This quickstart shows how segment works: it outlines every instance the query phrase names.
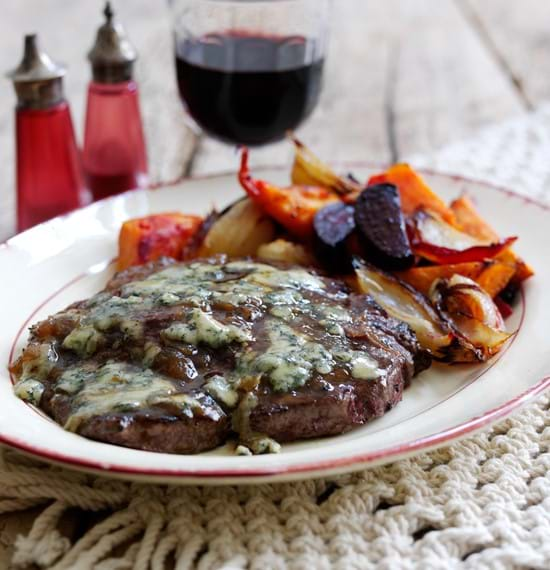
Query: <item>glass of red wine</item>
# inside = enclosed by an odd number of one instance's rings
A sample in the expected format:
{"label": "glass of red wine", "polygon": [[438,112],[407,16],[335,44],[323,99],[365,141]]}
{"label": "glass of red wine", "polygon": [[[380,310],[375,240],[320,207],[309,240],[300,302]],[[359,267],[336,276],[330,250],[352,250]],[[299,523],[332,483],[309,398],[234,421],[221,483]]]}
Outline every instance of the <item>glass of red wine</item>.
{"label": "glass of red wine", "polygon": [[319,98],[327,37],[329,0],[170,0],[174,22],[176,66],[179,91],[185,108],[192,121],[210,136],[232,144],[261,145],[280,140],[310,115]]}

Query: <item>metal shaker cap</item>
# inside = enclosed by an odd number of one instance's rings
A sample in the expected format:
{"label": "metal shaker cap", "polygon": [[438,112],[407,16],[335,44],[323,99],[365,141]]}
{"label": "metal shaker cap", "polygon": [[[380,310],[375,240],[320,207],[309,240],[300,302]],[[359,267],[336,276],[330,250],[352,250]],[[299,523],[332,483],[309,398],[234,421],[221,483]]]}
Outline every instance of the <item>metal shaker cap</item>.
{"label": "metal shaker cap", "polygon": [[55,105],[64,99],[62,79],[66,72],[65,67],[53,61],[39,46],[36,34],[29,34],[24,37],[24,54],[19,66],[7,74],[13,82],[20,107],[40,109]]}
{"label": "metal shaker cap", "polygon": [[137,57],[137,52],[130,42],[122,25],[114,20],[114,14],[110,2],[106,2],[104,13],[106,21],[98,30],[95,43],[88,54],[88,58],[92,66],[93,80],[100,83],[118,83],[132,79],[133,65]]}

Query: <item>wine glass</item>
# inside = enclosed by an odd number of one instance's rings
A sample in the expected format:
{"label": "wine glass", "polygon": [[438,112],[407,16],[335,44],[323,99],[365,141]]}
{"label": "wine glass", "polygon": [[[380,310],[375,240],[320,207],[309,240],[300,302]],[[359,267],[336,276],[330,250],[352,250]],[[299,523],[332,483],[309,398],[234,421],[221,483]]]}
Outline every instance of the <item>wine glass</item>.
{"label": "wine glass", "polygon": [[169,0],[172,11],[175,39],[176,68],[179,91],[188,116],[210,136],[229,143],[248,145],[262,145],[282,139],[288,131],[296,128],[314,109],[320,94],[326,45],[330,0]]}

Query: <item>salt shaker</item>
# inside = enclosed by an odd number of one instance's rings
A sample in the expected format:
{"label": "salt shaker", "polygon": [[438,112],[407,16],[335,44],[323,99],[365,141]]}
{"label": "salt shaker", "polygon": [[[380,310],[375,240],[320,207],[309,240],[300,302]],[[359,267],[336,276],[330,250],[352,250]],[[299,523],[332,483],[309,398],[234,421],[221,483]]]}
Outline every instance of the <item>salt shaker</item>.
{"label": "salt shaker", "polygon": [[64,99],[63,86],[64,67],[56,63],[39,47],[36,34],[25,36],[23,58],[19,66],[8,74],[14,84],[18,102],[16,109],[17,185],[17,230],[22,231],[55,216],[65,213],[82,205],[87,200],[78,150],[68,102]]}
{"label": "salt shaker", "polygon": [[92,69],[92,80],[89,85],[88,94],[83,155],[83,164],[88,187],[96,200],[134,188],[146,186],[147,180],[147,159],[139,106],[138,87],[133,78],[133,65],[137,57],[136,51],[128,39],[122,26],[116,22],[109,1],[104,11],[106,21],[98,30],[95,43],[88,56]]}

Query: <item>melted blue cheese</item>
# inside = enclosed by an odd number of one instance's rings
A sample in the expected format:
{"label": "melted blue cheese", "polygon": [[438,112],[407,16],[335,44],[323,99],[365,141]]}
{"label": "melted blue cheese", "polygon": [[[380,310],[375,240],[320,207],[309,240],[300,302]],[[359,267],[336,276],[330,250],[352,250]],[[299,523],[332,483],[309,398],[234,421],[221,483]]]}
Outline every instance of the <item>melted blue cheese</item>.
{"label": "melted blue cheese", "polygon": [[[171,266],[140,281],[128,283],[121,288],[120,296],[107,297],[102,292],[88,302],[89,312],[78,327],[64,340],[64,347],[72,349],[83,357],[92,356],[101,341],[101,332],[117,327],[132,339],[138,340],[144,334],[138,318],[133,317],[143,311],[158,307],[184,304],[182,321],[173,323],[162,331],[163,339],[195,345],[204,344],[217,349],[235,342],[242,346],[236,355],[236,371],[223,380],[227,386],[219,379],[212,382],[210,390],[221,398],[222,393],[229,406],[235,399],[232,388],[243,377],[265,376],[276,391],[288,391],[303,386],[314,373],[329,374],[337,362],[347,368],[351,376],[357,379],[374,379],[381,374],[373,360],[363,353],[350,351],[343,326],[353,321],[348,309],[321,302],[315,305],[303,296],[304,290],[322,293],[326,290],[323,280],[303,269],[280,269],[266,264],[244,261],[236,261],[225,264],[209,264],[200,262]],[[252,325],[246,322],[222,323],[212,316],[211,303],[220,303],[234,306],[263,307],[271,315],[266,323],[269,344],[262,353],[257,353],[248,346],[254,340],[251,329]],[[306,316],[318,322],[333,339],[329,349],[292,328],[292,321],[299,316]],[[160,348],[146,349],[143,361],[145,366],[151,366]]]}
{"label": "melted blue cheese", "polygon": [[27,378],[17,382],[14,388],[14,392],[17,397],[34,405],[38,406],[45,388],[42,382],[33,378]]}
{"label": "melted blue cheese", "polygon": [[73,329],[65,338],[62,346],[75,352],[81,357],[85,358],[94,354],[97,349],[102,338],[102,335],[92,326],[84,326]]}
{"label": "melted blue cheese", "polygon": [[198,400],[186,394],[178,393],[173,382],[166,378],[147,369],[143,369],[126,363],[110,362],[98,368],[92,365],[84,365],[66,370],[55,385],[55,394],[63,394],[71,397],[71,411],[64,427],[70,431],[77,431],[83,421],[94,416],[110,413],[134,411],[164,403],[169,403],[179,409],[184,416],[193,417],[194,412],[204,409]]}
{"label": "melted blue cheese", "polygon": [[270,345],[261,354],[254,351],[244,352],[237,360],[237,373],[247,375],[264,374],[269,378],[274,390],[284,392],[303,386],[314,372],[326,375],[332,371],[335,363],[331,353],[321,344],[310,341],[308,337],[296,331],[287,325],[277,320],[267,322]]}
{"label": "melted blue cheese", "polygon": [[34,358],[27,358],[23,363],[20,377],[14,388],[14,392],[17,397],[34,405],[38,406],[45,388],[42,382],[48,375],[51,371],[58,359],[57,353],[54,347],[48,343],[44,343],[38,347],[38,350]]}
{"label": "melted blue cheese", "polygon": [[187,323],[177,322],[168,327],[162,332],[163,336],[171,340],[179,341],[195,345],[203,343],[216,348],[229,344],[234,341],[241,343],[252,340],[252,336],[249,330],[233,325],[227,325],[220,322],[211,315],[199,309],[192,309],[187,316]]}

